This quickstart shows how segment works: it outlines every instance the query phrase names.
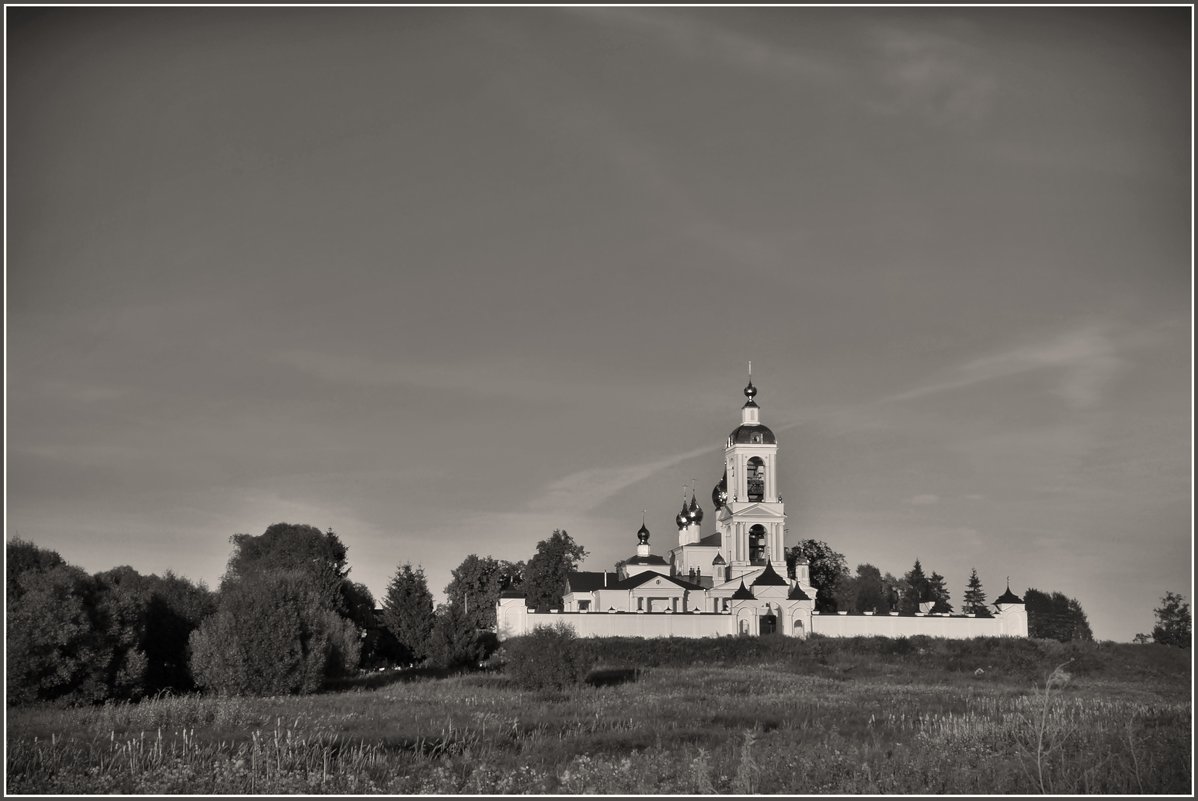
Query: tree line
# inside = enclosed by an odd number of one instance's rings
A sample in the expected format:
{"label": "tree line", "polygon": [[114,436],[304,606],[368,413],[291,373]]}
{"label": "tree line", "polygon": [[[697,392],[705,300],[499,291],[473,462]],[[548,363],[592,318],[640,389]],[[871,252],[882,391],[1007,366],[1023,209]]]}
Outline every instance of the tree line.
{"label": "tree line", "polygon": [[350,580],[346,547],[335,532],[301,524],[277,523],[258,536],[238,533],[217,591],[170,573],[144,576],[128,565],[92,575],[66,562],[58,553],[18,539],[6,543],[7,682],[9,703],[52,701],[82,703],[136,699],[162,692],[180,693],[200,690],[223,694],[275,695],[313,692],[338,679],[386,666],[419,665],[449,668],[478,663],[496,649],[495,606],[501,592],[519,589],[541,608],[559,606],[566,576],[587,554],[565,531],[555,530],[525,563],[470,555],[452,573],[445,603],[435,607],[422,567],[406,563],[396,569],[379,609],[368,587]]}
{"label": "tree line", "polygon": [[[89,703],[200,690],[215,693],[269,695],[313,692],[340,678],[389,666],[433,666],[448,668],[479,664],[496,649],[496,603],[504,592],[519,592],[537,612],[562,607],[567,573],[576,570],[588,552],[560,528],[539,543],[529,560],[513,562],[470,553],[451,573],[444,604],[436,605],[421,565],[398,565],[379,605],[366,586],[350,581],[346,547],[335,533],[300,524],[277,523],[258,536],[238,534],[217,591],[170,573],[144,576],[127,565],[91,575],[54,552],[17,539],[6,543],[7,682],[9,703],[48,701]],[[787,572],[793,577],[800,559],[807,561],[820,612],[954,611],[946,580],[935,570],[928,574],[919,560],[900,578],[863,563],[851,575],[843,556],[822,541],[804,540],[786,551]],[[1024,595],[1031,637],[1068,641],[1094,639],[1080,603],[1060,593],[1029,589]],[[1163,598],[1151,640],[1187,648],[1191,641],[1189,604],[1172,591]],[[982,583],[973,569],[962,598],[962,611],[990,616]]]}

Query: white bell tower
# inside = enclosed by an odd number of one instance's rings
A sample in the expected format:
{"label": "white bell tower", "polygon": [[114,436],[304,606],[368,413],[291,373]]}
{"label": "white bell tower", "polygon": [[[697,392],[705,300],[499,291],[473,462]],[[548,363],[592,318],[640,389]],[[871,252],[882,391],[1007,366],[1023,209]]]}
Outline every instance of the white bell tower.
{"label": "white bell tower", "polygon": [[759,407],[755,401],[758,390],[752,383],[750,362],[750,378],[744,392],[747,399],[742,409],[742,424],[729,435],[725,451],[726,499],[717,517],[717,525],[721,533],[722,551],[731,569],[730,580],[764,566],[769,562],[779,567],[784,564],[785,511],[778,489],[777,474],[777,441],[773,432],[759,421]]}

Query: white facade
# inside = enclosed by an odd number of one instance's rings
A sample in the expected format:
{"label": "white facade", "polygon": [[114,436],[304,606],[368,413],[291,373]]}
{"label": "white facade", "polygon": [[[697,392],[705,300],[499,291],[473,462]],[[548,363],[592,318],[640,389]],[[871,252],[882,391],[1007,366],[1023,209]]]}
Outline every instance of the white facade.
{"label": "white facade", "polygon": [[1008,590],[997,602],[998,613],[991,619],[969,615],[821,614],[814,610],[817,591],[810,583],[808,565],[800,561],[792,579],[778,574],[773,565],[784,565],[785,508],[777,487],[778,445],[774,433],[760,422],[755,387],[749,382],[740,426],[728,436],[724,456],[724,475],[711,494],[716,513],[714,533],[703,537],[703,512],[693,493],[677,516],[678,546],[670,550],[668,559],[652,555],[646,525],[637,532],[637,554],[621,564],[618,573],[571,573],[561,609],[539,614],[528,609],[522,597],[501,597],[496,613],[500,639],[529,633],[537,626],[567,622],[579,636],[700,637],[772,634],[805,637],[814,632],[826,636],[910,636],[921,634],[940,637],[1027,636],[1027,617],[1022,602]]}

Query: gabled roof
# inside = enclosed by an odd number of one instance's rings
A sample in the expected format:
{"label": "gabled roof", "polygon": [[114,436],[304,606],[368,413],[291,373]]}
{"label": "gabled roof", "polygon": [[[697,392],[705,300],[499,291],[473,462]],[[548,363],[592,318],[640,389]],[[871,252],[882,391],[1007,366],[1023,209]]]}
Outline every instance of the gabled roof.
{"label": "gabled roof", "polygon": [[567,582],[570,592],[589,592],[609,586],[618,581],[618,574],[611,572],[593,572],[575,571],[567,573]]}
{"label": "gabled roof", "polygon": [[699,585],[684,581],[677,578],[650,571],[645,571],[608,586],[607,589],[629,590],[639,587],[655,579],[662,579],[676,586],[690,590],[700,590],[704,588]]}
{"label": "gabled roof", "polygon": [[767,560],[767,564],[763,572],[752,582],[752,586],[787,586],[788,582],[778,574],[773,568],[771,563]]}
{"label": "gabled roof", "polygon": [[810,601],[811,599],[804,591],[800,585],[796,583],[788,595],[788,600],[793,600]]}
{"label": "gabled roof", "polygon": [[726,564],[726,560],[724,558],[718,551],[712,562],[713,565],[720,564]]}
{"label": "gabled roof", "polygon": [[742,579],[739,589],[731,596],[731,600],[755,600],[755,597],[751,591],[747,589]]}
{"label": "gabled roof", "polygon": [[703,547],[722,547],[722,534],[718,531],[701,539],[692,545]]}
{"label": "gabled roof", "polygon": [[648,556],[634,556],[625,561],[625,565],[651,565],[668,566],[668,562],[663,557],[656,555],[650,555]]}

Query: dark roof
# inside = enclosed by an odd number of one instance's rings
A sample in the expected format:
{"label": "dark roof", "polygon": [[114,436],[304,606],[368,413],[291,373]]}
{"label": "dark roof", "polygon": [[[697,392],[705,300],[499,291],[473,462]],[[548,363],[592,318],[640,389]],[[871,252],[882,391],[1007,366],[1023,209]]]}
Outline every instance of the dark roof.
{"label": "dark roof", "polygon": [[625,564],[630,565],[654,565],[667,566],[668,562],[663,557],[656,555],[650,555],[645,557],[635,556],[626,560]]}
{"label": "dark roof", "polygon": [[722,538],[721,533],[718,531],[693,543],[694,546],[707,547],[720,547],[722,544]]}
{"label": "dark roof", "polygon": [[526,597],[526,593],[518,591],[502,591],[499,596],[501,598],[521,598]]}
{"label": "dark roof", "polygon": [[577,592],[589,592],[609,586],[618,580],[618,574],[603,572],[588,572],[579,571],[567,573],[567,581],[570,591]]}
{"label": "dark roof", "polygon": [[699,585],[684,581],[677,578],[650,571],[644,571],[613,584],[609,584],[608,589],[617,589],[624,590],[633,589],[642,585],[653,579],[664,579],[673,584],[686,589],[695,590],[704,589]]}
{"label": "dark roof", "polygon": [[788,600],[811,600],[811,598],[806,594],[797,582],[788,595]]}
{"label": "dark roof", "polygon": [[726,561],[720,553],[717,553],[712,562],[713,565],[718,564],[726,564]]}
{"label": "dark roof", "polygon": [[1016,603],[1023,604],[1024,602],[1020,597],[1012,593],[1008,584],[1007,588],[1004,594],[998,597],[995,602],[995,605]]}
{"label": "dark roof", "polygon": [[771,563],[768,560],[764,571],[752,582],[752,586],[787,586],[789,583],[774,570]]}
{"label": "dark roof", "polygon": [[728,437],[733,444],[753,444],[756,437],[760,436],[760,444],[776,444],[777,440],[773,432],[766,425],[749,423],[739,426]]}
{"label": "dark roof", "polygon": [[751,591],[747,589],[742,579],[740,587],[731,597],[732,600],[755,600],[755,597]]}

